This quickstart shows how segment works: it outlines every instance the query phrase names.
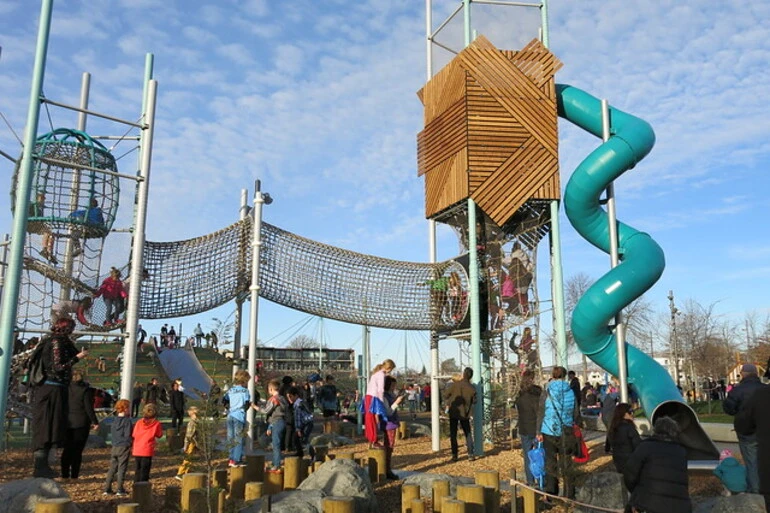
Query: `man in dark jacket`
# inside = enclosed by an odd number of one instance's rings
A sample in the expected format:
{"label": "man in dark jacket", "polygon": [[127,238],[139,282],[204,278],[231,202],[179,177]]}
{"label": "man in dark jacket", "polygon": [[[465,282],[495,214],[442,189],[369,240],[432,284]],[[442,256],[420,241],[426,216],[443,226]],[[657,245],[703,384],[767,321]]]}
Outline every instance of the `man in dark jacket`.
{"label": "man in dark jacket", "polygon": [[577,377],[574,371],[570,370],[568,373],[569,386],[575,395],[575,399],[578,407],[582,404],[581,397],[581,390],[580,381]]}
{"label": "man in dark jacket", "polygon": [[518,413],[518,419],[517,428],[521,443],[526,480],[529,485],[534,486],[535,482],[529,466],[529,453],[536,442],[538,409],[542,392],[542,388],[533,383],[535,373],[531,370],[526,370],[522,377],[523,381],[521,391],[516,401],[516,406]]}
{"label": "man in dark jacket", "polygon": [[[752,364],[744,364],[741,369],[741,381],[732,389],[723,403],[724,412],[733,416],[739,415],[743,407],[756,391],[766,387],[759,379],[756,366]],[[747,473],[747,493],[759,493],[759,479],[757,457],[758,446],[755,432],[739,431],[739,426],[734,422],[735,430],[738,438],[740,451],[743,458]]]}
{"label": "man in dark jacket", "polygon": [[686,449],[677,442],[680,430],[676,422],[667,417],[661,417],[656,420],[653,428],[654,434],[651,438],[642,441],[626,463],[623,475],[625,483],[630,493],[629,505],[637,510],[647,513],[692,513],[692,508],[688,488],[687,458]]}
{"label": "man in dark jacket", "polygon": [[82,460],[82,455],[90,430],[98,427],[98,421],[93,408],[94,400],[94,390],[87,382],[83,381],[83,374],[77,370],[73,372],[73,379],[69,386],[68,395],[68,425],[67,436],[61,456],[61,465],[62,477],[66,479],[78,479]]}
{"label": "man in dark jacket", "polygon": [[184,393],[180,388],[179,380],[172,383],[172,389],[170,394],[171,420],[171,427],[177,429],[181,429],[182,427],[185,410],[185,397]]}
{"label": "man in dark jacket", "polygon": [[458,423],[460,424],[465,436],[468,455],[471,461],[475,460],[474,451],[474,445],[469,421],[476,398],[476,389],[470,382],[473,376],[473,370],[467,366],[464,370],[462,379],[454,381],[449,385],[444,396],[449,411],[450,429],[450,439],[452,454],[452,461],[458,461],[458,446],[457,439]]}
{"label": "man in dark jacket", "polygon": [[157,404],[160,397],[160,387],[158,384],[158,378],[152,378],[151,382],[146,386],[145,395],[145,404]]}
{"label": "man in dark jacket", "polygon": [[736,431],[755,433],[758,446],[759,492],[764,496],[766,510],[770,512],[770,387],[765,386],[757,391],[748,399],[735,419],[735,425]]}

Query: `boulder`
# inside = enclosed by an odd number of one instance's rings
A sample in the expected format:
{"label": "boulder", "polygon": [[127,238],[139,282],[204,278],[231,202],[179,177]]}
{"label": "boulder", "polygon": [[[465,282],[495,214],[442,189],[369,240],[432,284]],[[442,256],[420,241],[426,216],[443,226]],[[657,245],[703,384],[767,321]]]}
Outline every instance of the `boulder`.
{"label": "boulder", "polygon": [[415,423],[408,423],[407,426],[409,437],[426,437],[431,436],[431,427],[423,424]]}
{"label": "boulder", "polygon": [[93,434],[90,434],[86,442],[85,448],[106,448],[107,446],[105,439],[101,436]]}
{"label": "boulder", "polygon": [[377,510],[377,500],[367,471],[358,465],[352,460],[335,459],[324,463],[299,485],[298,490],[306,491],[315,490],[322,491],[325,496],[343,496],[354,497],[356,513],[368,513]]}
{"label": "boulder", "polygon": [[[32,478],[28,479],[7,482],[0,485],[0,513],[34,513],[36,504],[40,499],[57,498],[69,498],[69,496],[54,480],[43,478]],[[73,503],[67,513],[80,513],[80,508]]]}
{"label": "boulder", "polygon": [[[284,491],[272,496],[270,509],[271,513],[323,513],[323,498],[326,496],[322,490],[293,490],[291,491]],[[261,513],[263,499],[259,499],[240,511],[240,513]]]}
{"label": "boulder", "polygon": [[750,494],[746,493],[727,497],[718,497],[711,510],[711,513],[763,513],[766,511],[763,497],[757,494]]}
{"label": "boulder", "polygon": [[[626,502],[627,492],[623,483],[623,478],[621,474],[613,472],[601,472],[588,475],[582,486],[577,489],[576,500],[580,502],[593,505],[604,508],[623,510]],[[576,508],[575,513],[595,513],[595,510],[587,508]]]}
{"label": "boulder", "polygon": [[409,476],[405,479],[403,484],[415,484],[420,486],[420,493],[421,497],[431,498],[433,482],[437,480],[448,480],[450,484],[450,496],[456,496],[456,486],[459,484],[474,484],[473,478],[453,476],[448,474],[432,473],[418,473]]}
{"label": "boulder", "polygon": [[322,434],[311,438],[310,444],[314,447],[321,445],[325,445],[329,447],[339,447],[349,445],[353,445],[357,442],[347,437],[335,434]]}

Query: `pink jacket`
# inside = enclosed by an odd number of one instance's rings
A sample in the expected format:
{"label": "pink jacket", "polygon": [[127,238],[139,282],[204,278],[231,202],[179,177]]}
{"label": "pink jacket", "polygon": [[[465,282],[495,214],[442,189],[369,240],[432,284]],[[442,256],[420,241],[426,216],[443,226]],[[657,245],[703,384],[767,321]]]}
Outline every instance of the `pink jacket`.
{"label": "pink jacket", "polygon": [[126,298],[127,294],[124,288],[123,283],[120,279],[115,279],[110,276],[103,281],[95,296],[96,297],[103,296],[108,299],[116,299],[120,297]]}

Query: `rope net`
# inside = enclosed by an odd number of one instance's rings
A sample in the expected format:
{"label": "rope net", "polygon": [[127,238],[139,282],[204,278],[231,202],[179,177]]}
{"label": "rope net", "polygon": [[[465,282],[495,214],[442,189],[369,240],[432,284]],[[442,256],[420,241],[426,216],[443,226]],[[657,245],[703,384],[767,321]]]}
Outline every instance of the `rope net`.
{"label": "rope net", "polygon": [[[449,330],[461,325],[466,318],[468,281],[464,266],[453,260],[434,264],[403,262],[361,254],[306,239],[263,222],[261,233],[260,292],[261,297],[290,308],[331,319],[378,327],[415,330]],[[189,315],[206,311],[248,292],[250,276],[252,221],[247,218],[213,234],[189,240],[173,242],[146,242],[144,256],[145,266],[150,277],[142,283],[140,318],[157,319]]]}

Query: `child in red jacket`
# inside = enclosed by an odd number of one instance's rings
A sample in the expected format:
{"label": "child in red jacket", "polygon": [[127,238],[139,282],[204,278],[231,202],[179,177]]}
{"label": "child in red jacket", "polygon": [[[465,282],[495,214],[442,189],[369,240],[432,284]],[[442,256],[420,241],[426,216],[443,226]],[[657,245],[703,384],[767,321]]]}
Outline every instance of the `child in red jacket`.
{"label": "child in red jacket", "polygon": [[135,482],[145,482],[149,481],[152,458],[155,451],[156,439],[162,437],[162,430],[160,422],[157,419],[157,408],[155,404],[150,403],[145,405],[143,409],[143,418],[136,423],[133,430],[133,439],[132,454],[136,461],[136,467]]}

